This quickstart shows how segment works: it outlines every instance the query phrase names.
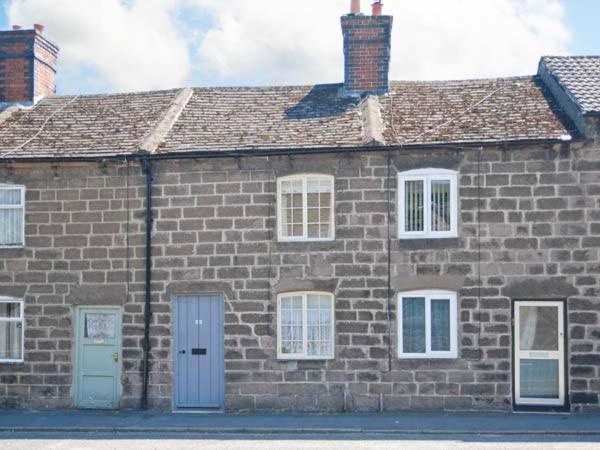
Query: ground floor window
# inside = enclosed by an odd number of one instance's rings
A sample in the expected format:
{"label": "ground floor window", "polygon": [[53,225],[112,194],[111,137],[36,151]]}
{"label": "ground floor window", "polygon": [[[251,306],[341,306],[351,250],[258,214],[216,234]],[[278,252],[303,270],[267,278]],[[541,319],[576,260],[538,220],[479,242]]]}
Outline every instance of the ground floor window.
{"label": "ground floor window", "polygon": [[295,292],[278,295],[278,358],[283,359],[332,359],[334,355],[334,296],[328,293],[314,292]]}
{"label": "ground floor window", "polygon": [[452,292],[435,290],[423,290],[398,294],[398,356],[403,359],[416,358],[457,358],[457,316],[456,293]]}
{"label": "ground floor window", "polygon": [[24,325],[23,301],[11,298],[0,297],[0,362],[23,362],[24,356]]}

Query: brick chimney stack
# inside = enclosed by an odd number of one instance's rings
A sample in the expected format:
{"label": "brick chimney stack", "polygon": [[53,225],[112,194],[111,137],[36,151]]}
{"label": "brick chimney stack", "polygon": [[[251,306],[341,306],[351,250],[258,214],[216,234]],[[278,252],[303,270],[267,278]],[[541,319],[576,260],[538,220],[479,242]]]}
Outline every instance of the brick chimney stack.
{"label": "brick chimney stack", "polygon": [[344,94],[348,96],[363,96],[368,94],[379,95],[387,94],[389,87],[389,70],[391,51],[391,33],[393,21],[393,16],[382,15],[382,1],[377,1],[372,5],[374,14],[370,16],[357,13],[361,7],[354,1],[352,1],[350,14],[341,17],[341,22],[344,40],[345,71]]}
{"label": "brick chimney stack", "polygon": [[0,104],[15,103],[26,105],[31,105],[44,96],[55,94],[56,89],[55,77],[56,73],[56,62],[59,48],[43,35],[44,26],[35,24],[33,29],[22,29],[17,24],[8,31],[0,31]]}

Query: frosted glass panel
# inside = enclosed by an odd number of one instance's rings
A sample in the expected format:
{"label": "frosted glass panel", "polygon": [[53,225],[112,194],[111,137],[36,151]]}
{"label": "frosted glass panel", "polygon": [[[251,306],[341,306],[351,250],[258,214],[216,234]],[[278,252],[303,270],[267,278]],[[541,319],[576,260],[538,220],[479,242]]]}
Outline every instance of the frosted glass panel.
{"label": "frosted glass panel", "polygon": [[115,314],[85,313],[84,338],[97,339],[114,339],[116,334],[116,318]]}
{"label": "frosted glass panel", "polygon": [[558,308],[555,306],[520,306],[520,330],[520,350],[525,351],[530,351],[534,350],[543,351],[557,351],[559,347],[558,324]]}
{"label": "frosted glass panel", "polygon": [[403,346],[403,353],[426,353],[425,329],[425,298],[404,298],[402,302]]}
{"label": "frosted glass panel", "polygon": [[530,398],[550,399],[559,397],[559,364],[557,360],[545,360],[523,359],[520,362],[520,375],[521,397]]}

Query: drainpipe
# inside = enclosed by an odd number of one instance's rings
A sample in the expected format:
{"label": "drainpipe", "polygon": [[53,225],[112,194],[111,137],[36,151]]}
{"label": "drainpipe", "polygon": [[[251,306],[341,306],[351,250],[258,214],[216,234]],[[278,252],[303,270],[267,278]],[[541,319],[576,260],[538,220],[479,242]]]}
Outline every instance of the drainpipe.
{"label": "drainpipe", "polygon": [[144,318],[143,360],[143,382],[141,402],[142,409],[147,409],[148,405],[149,364],[150,342],[150,324],[152,315],[151,304],[152,247],[152,231],[153,225],[152,202],[152,190],[153,180],[152,165],[150,159],[141,159],[142,170],[146,177],[146,202],[145,215],[146,237],[145,279],[145,295]]}

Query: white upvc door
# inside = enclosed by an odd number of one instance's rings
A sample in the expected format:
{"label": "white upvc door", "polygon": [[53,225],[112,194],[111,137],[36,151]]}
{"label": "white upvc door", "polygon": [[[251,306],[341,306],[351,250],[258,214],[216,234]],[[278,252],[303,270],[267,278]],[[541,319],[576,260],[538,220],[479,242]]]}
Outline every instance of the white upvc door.
{"label": "white upvc door", "polygon": [[545,301],[516,301],[515,306],[515,329],[514,333],[515,343],[515,378],[514,382],[515,390],[515,404],[520,405],[545,406],[563,406],[565,402],[565,363],[564,340],[564,306],[563,302]]}

